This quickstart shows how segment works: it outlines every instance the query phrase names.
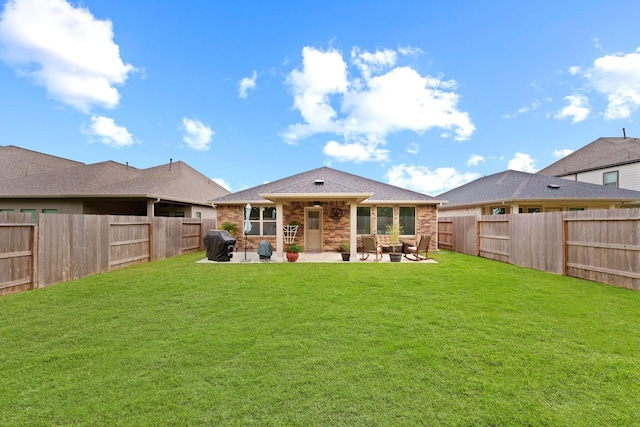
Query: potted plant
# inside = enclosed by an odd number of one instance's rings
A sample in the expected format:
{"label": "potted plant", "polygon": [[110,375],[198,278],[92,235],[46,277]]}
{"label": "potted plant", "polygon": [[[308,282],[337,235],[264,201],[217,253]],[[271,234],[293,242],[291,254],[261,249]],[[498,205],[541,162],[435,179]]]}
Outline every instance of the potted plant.
{"label": "potted plant", "polygon": [[228,231],[233,237],[236,237],[238,231],[238,227],[237,224],[232,223],[228,221],[225,222],[221,224],[221,229],[224,230]]}
{"label": "potted plant", "polygon": [[344,243],[339,246],[339,250],[341,253],[343,262],[344,261],[350,261],[350,244],[346,243]]}
{"label": "potted plant", "polygon": [[289,262],[293,262],[297,261],[300,252],[303,252],[303,246],[295,243],[292,244],[285,247],[286,257]]}
{"label": "potted plant", "polygon": [[387,232],[390,236],[390,240],[391,248],[392,252],[389,253],[390,259],[393,262],[400,262],[402,258],[402,253],[396,252],[396,250],[399,245],[399,237],[402,232],[403,227],[397,224],[392,225],[391,223],[386,226]]}

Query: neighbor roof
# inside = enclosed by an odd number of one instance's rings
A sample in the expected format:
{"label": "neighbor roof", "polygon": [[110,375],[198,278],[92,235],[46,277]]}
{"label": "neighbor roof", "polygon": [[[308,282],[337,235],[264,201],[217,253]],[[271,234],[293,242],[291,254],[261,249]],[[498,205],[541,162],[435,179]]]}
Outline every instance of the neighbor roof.
{"label": "neighbor roof", "polygon": [[425,194],[416,192],[326,167],[315,169],[217,198],[211,201],[216,204],[226,204],[261,203],[278,200],[307,199],[322,200],[355,198],[361,201],[365,200],[369,203],[392,203],[437,204],[443,202]]}
{"label": "neighbor roof", "polygon": [[438,197],[450,201],[440,209],[449,209],[455,207],[474,206],[506,202],[521,202],[567,200],[579,201],[583,200],[621,202],[625,201],[640,202],[640,191],[629,190],[575,181],[553,177],[510,170],[481,178],[439,195]]}
{"label": "neighbor roof", "polygon": [[9,198],[75,198],[98,197],[131,197],[154,198],[184,203],[207,205],[212,195],[222,196],[230,192],[181,161],[145,169],[141,169],[111,161],[107,161],[89,165],[12,146],[0,146],[0,197]]}
{"label": "neighbor roof", "polygon": [[559,177],[592,170],[632,163],[640,162],[640,139],[636,138],[622,137],[604,137],[596,140],[554,163],[539,171],[538,174],[543,175]]}

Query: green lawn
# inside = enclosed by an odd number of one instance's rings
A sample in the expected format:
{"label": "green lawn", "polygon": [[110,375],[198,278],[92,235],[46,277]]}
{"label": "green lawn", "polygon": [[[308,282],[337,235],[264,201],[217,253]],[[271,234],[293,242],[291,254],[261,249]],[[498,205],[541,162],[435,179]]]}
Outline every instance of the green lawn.
{"label": "green lawn", "polygon": [[146,264],[24,293],[0,297],[0,426],[90,425],[387,426],[427,425],[476,426],[611,426],[640,425],[640,293],[452,253],[434,254],[439,264],[402,263],[264,264],[196,264],[203,252]]}

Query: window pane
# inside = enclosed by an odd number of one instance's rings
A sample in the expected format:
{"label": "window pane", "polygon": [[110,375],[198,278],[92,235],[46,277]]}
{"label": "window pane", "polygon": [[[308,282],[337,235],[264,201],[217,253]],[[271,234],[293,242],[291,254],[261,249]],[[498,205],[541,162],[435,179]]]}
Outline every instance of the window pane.
{"label": "window pane", "polygon": [[371,234],[371,207],[357,207],[357,234],[364,234],[366,235]]}
{"label": "window pane", "polygon": [[263,219],[267,220],[272,219],[276,219],[276,208],[274,207],[265,207],[263,211]]}
{"label": "window pane", "polygon": [[617,187],[618,175],[617,171],[612,171],[614,172],[607,172],[603,174],[604,184],[606,186],[610,186]]}
{"label": "window pane", "polygon": [[274,221],[267,221],[263,223],[263,235],[276,235],[276,222]]}
{"label": "window pane", "polygon": [[399,207],[399,223],[401,227],[401,234],[406,235],[416,235],[415,224],[415,207]]}
{"label": "window pane", "polygon": [[381,235],[388,233],[387,229],[387,225],[393,225],[393,207],[377,207],[377,229],[376,233]]}
{"label": "window pane", "polygon": [[30,213],[32,216],[32,223],[37,223],[37,214],[36,209],[21,209],[21,212],[24,213]]}
{"label": "window pane", "polygon": [[[259,220],[260,218],[260,208],[258,207],[252,207],[251,209],[250,216],[250,220]],[[246,211],[247,210],[243,211],[243,219],[246,215]]]}
{"label": "window pane", "polygon": [[308,211],[307,214],[307,222],[306,224],[307,230],[319,230],[320,228],[320,211]]}
{"label": "window pane", "polygon": [[506,208],[502,207],[492,208],[492,214],[495,215],[505,214],[506,212]]}
{"label": "window pane", "polygon": [[[246,235],[260,235],[260,221],[250,221],[251,227],[251,231]],[[243,231],[244,229],[244,220],[243,222]]]}

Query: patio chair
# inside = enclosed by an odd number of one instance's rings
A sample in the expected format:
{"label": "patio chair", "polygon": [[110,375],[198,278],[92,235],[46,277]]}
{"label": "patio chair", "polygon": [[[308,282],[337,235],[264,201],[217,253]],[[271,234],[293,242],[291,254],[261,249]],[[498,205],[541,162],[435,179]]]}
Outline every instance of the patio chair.
{"label": "patio chair", "polygon": [[376,241],[375,236],[362,236],[361,241],[362,239],[362,249],[361,260],[366,260],[372,252],[375,254],[375,262],[381,261],[382,257],[382,248]]}
{"label": "patio chair", "polygon": [[[428,250],[431,237],[430,235],[422,235],[419,242],[417,246],[408,246],[404,249],[406,250],[404,257],[412,261],[419,261],[428,259]],[[420,255],[421,252],[424,252],[424,256]]]}

